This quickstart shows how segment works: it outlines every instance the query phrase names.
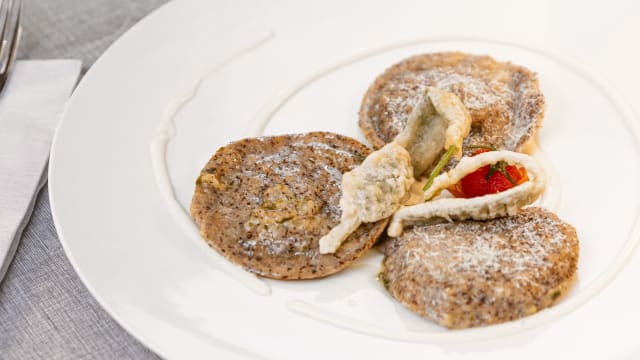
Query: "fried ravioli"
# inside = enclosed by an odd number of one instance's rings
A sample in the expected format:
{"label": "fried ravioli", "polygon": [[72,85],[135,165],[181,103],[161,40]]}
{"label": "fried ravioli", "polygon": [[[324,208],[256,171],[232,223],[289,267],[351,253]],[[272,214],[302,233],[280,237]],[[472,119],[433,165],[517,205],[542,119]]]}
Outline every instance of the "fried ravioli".
{"label": "fried ravioli", "polygon": [[554,214],[541,208],[525,208],[516,215],[485,221],[467,221],[418,226],[408,229],[399,237],[386,240],[383,267],[380,277],[391,295],[411,310],[443,326],[456,329],[488,325],[518,319],[550,306],[570,287],[576,271],[579,251],[578,237],[574,228],[561,220]]}
{"label": "fried ravioli", "polygon": [[472,120],[471,134],[465,139],[465,145],[481,144],[492,145],[501,150],[523,151],[535,136],[544,114],[544,98],[540,90],[536,75],[527,69],[508,62],[499,62],[488,56],[479,56],[456,52],[442,52],[414,56],[397,63],[378,76],[363,97],[359,113],[359,125],[366,139],[377,149],[392,141],[404,128],[423,91],[430,86],[452,92],[460,98],[470,113]]}
{"label": "fried ravioli", "polygon": [[360,225],[346,240],[335,254],[320,255],[318,240],[340,222],[341,211],[339,206],[341,175],[359,165],[370,152],[369,148],[352,138],[325,132],[313,132],[299,135],[286,135],[240,140],[220,148],[204,167],[198,179],[190,213],[199,227],[201,235],[209,245],[229,260],[260,276],[277,279],[308,279],[324,277],[344,269],[373,245],[388,224],[388,219]]}

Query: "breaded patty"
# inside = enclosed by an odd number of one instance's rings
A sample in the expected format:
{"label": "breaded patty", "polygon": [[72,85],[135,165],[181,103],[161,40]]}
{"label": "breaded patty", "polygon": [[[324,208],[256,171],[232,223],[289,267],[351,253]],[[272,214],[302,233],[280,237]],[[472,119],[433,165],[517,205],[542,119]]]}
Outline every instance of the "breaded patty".
{"label": "breaded patty", "polygon": [[463,328],[487,325],[517,319],[534,313],[553,304],[569,287],[576,271],[579,249],[578,238],[574,228],[561,220],[554,214],[541,208],[525,208],[514,216],[485,221],[466,221],[414,227],[407,230],[400,237],[387,239],[382,271],[380,276],[391,295],[411,310],[443,326],[450,328]]}
{"label": "breaded patty", "polygon": [[544,111],[544,99],[539,87],[536,75],[527,69],[507,62],[499,62],[488,56],[479,56],[456,52],[442,52],[414,56],[395,64],[377,77],[364,96],[359,113],[359,125],[366,138],[376,149],[391,141],[405,126],[409,115],[427,87],[432,86],[454,93],[460,98],[469,111],[472,119],[471,132],[465,141],[465,145],[481,144],[494,146],[500,149],[516,151],[522,151],[528,140],[534,137],[542,119]]}
{"label": "breaded patty", "polygon": [[276,279],[307,279],[323,277],[342,270],[372,246],[385,228],[388,219],[362,225],[348,237],[335,254],[319,254],[318,240],[340,222],[341,210],[339,206],[341,176],[361,163],[370,152],[369,148],[352,138],[325,132],[314,132],[305,134],[244,139],[220,148],[204,167],[198,180],[191,206],[191,215],[199,226],[201,234],[208,244],[229,260],[259,275]]}

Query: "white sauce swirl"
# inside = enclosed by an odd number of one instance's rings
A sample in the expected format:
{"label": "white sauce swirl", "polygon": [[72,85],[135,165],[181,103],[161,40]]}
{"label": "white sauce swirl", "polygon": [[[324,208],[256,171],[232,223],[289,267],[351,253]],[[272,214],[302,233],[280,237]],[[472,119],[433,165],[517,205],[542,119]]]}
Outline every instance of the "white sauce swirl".
{"label": "white sauce swirl", "polygon": [[[204,245],[197,228],[185,210],[176,199],[166,165],[166,149],[170,140],[175,134],[174,119],[183,107],[196,96],[202,82],[214,73],[238,57],[260,46],[275,35],[269,32],[243,50],[233,55],[199,79],[183,97],[171,103],[162,122],[158,127],[151,143],[151,157],[155,179],[164,200],[176,220],[190,238],[199,245]],[[368,335],[395,340],[424,343],[424,342],[435,342],[457,341],[448,333],[436,334],[427,334],[396,330],[390,330],[359,321],[337,313],[321,309],[315,306],[299,300],[293,300],[288,303],[288,308],[293,312],[306,317],[328,323],[334,326]],[[261,136],[269,123],[278,111],[291,99],[315,81],[332,72],[378,54],[403,47],[424,43],[433,40],[422,38],[388,45],[358,53],[339,62],[327,66],[303,79],[286,91],[273,98],[254,119],[246,136]],[[211,253],[215,264],[220,266],[225,272],[255,292],[261,294],[269,294],[271,290],[268,284],[227,261],[216,253],[207,248],[202,250]],[[542,163],[546,173],[551,177],[539,204],[553,211],[557,211],[560,201],[560,188],[557,173],[546,156],[538,149],[534,156]],[[485,338],[491,338],[493,333],[482,328]],[[500,326],[491,327],[497,330]],[[479,336],[469,336],[477,339]]]}
{"label": "white sauce swirl", "polygon": [[188,213],[177,200],[169,174],[166,159],[167,145],[176,132],[174,123],[177,116],[180,112],[197,94],[204,80],[233,61],[262,45],[273,37],[273,32],[269,31],[261,36],[249,45],[230,55],[227,59],[211,68],[205,75],[198,79],[192,87],[181,97],[170,103],[162,120],[159,124],[150,145],[150,152],[154,176],[162,198],[171,212],[175,220],[187,235],[193,241],[211,256],[212,262],[222,271],[237,280],[251,290],[260,295],[269,295],[271,291],[270,286],[263,280],[228,261],[218,253],[208,248],[200,236],[198,228]]}

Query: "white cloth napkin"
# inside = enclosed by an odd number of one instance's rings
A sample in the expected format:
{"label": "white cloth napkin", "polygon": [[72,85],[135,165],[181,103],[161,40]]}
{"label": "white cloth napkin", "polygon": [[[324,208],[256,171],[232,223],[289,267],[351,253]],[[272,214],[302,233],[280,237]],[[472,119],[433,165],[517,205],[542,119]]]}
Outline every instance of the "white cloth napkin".
{"label": "white cloth napkin", "polygon": [[4,90],[0,95],[0,281],[2,280],[10,263],[23,230],[31,215],[36,195],[46,181],[46,173],[45,168],[47,163],[54,130],[80,72],[81,64],[80,60],[28,60],[16,62],[12,73]]}

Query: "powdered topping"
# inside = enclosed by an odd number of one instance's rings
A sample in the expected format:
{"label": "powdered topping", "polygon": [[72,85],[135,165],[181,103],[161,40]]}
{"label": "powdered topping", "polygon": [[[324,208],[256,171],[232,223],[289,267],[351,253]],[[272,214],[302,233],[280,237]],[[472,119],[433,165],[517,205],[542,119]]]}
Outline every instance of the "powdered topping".
{"label": "powdered topping", "polygon": [[317,132],[300,135],[290,135],[241,140],[220,148],[201,172],[192,204],[192,215],[198,224],[202,237],[225,257],[257,274],[277,279],[294,279],[322,277],[342,269],[371,246],[387,222],[368,223],[358,227],[337,253],[330,256],[319,255],[318,240],[341,220],[340,206],[342,174],[355,168],[369,153],[367,147],[352,139],[335,134]]}
{"label": "powdered topping", "polygon": [[456,68],[455,70],[449,69],[434,69],[413,73],[404,73],[390,80],[386,85],[382,97],[388,96],[386,104],[385,113],[391,120],[392,126],[399,132],[405,127],[408,117],[420,98],[420,94],[430,86],[453,93],[461,99],[466,108],[471,111],[484,109],[495,104],[504,108],[508,107],[507,99],[513,96],[512,90],[496,81],[487,81],[468,74],[454,72],[459,71],[470,72],[470,69],[466,70]]}
{"label": "powdered topping", "polygon": [[524,139],[531,128],[539,126],[537,123],[532,123],[532,119],[541,118],[542,116],[541,112],[544,107],[544,100],[542,94],[537,87],[533,87],[529,81],[527,81],[528,73],[520,72],[516,72],[513,77],[514,81],[517,85],[514,90],[515,97],[514,104],[515,113],[512,119],[512,125],[511,130],[506,134],[505,145],[505,149],[520,149],[525,143]]}
{"label": "powdered topping", "polygon": [[[556,247],[569,245],[559,243],[564,237],[557,222],[545,217],[538,217],[525,222],[520,218],[514,216],[488,222],[478,222],[470,221],[451,224],[434,224],[428,231],[426,227],[414,227],[406,232],[402,240],[407,248],[402,266],[405,272],[427,271],[435,280],[441,281],[455,274],[457,276],[464,273],[482,274],[487,273],[499,273],[512,279],[516,287],[536,281],[536,277],[530,278],[529,272],[538,273],[541,268],[547,268],[552,265],[547,256],[552,251],[557,251]],[[549,237],[541,239],[542,231]]]}
{"label": "powdered topping", "polygon": [[509,63],[498,62],[487,56],[477,56],[454,52],[450,53],[444,52],[415,56],[398,63],[379,76],[369,89],[361,105],[359,123],[367,139],[377,148],[391,141],[405,126],[409,116],[419,100],[421,93],[430,86],[445,90],[458,96],[470,113],[474,128],[465,143],[490,143],[500,149],[513,150],[520,150],[536,130],[544,112],[544,100],[539,88],[535,75],[526,69]]}
{"label": "powdered topping", "polygon": [[[509,108],[514,93],[507,86],[494,81],[488,81],[469,75],[454,72],[462,69],[433,69],[416,73],[404,73],[397,77],[389,80],[382,90],[380,97],[382,116],[373,117],[374,122],[378,123],[381,131],[390,131],[389,136],[399,133],[406,125],[408,116],[413,110],[418,102],[422,91],[431,86],[453,93],[459,97],[470,112],[472,117],[483,114],[486,108],[503,109],[495,112],[502,113],[509,118],[505,119],[494,119],[504,125],[510,126],[510,119],[511,115]],[[510,129],[504,129],[506,134]]]}
{"label": "powdered topping", "polygon": [[[326,219],[323,227],[338,220],[341,212],[338,203],[342,173],[332,162],[340,158],[344,160],[350,158],[356,159],[353,166],[361,160],[362,156],[346,150],[332,147],[328,144],[316,141],[295,141],[270,155],[258,156],[255,163],[261,171],[257,173],[251,172],[243,172],[248,177],[244,180],[250,183],[259,178],[263,188],[270,183],[262,195],[260,207],[254,209],[244,228],[257,234],[257,239],[245,240],[240,241],[241,246],[246,249],[247,255],[251,255],[255,246],[261,245],[272,255],[282,254],[290,250],[289,245],[293,245],[294,256],[311,256],[309,243],[297,240],[297,234],[308,230],[318,224],[319,219]],[[301,196],[301,191],[305,193],[305,177],[310,177],[330,189],[337,189],[334,195],[323,201],[323,196],[315,197],[310,194]],[[271,172],[283,180],[280,184],[273,177],[267,180],[263,175]],[[319,167],[314,159],[330,159],[329,163],[322,162]],[[315,171],[309,172],[309,166],[304,164],[310,160]],[[323,217],[313,216],[321,212]],[[310,151],[314,155],[309,157]]]}
{"label": "powdered topping", "polygon": [[400,237],[389,240],[385,250],[384,268],[381,275],[391,294],[414,311],[447,327],[456,328],[484,325],[510,320],[532,314],[545,307],[550,306],[567,287],[575,271],[578,257],[578,240],[574,229],[551,213],[539,208],[529,208],[521,210],[517,215],[486,221],[469,221],[419,226],[409,229]]}

